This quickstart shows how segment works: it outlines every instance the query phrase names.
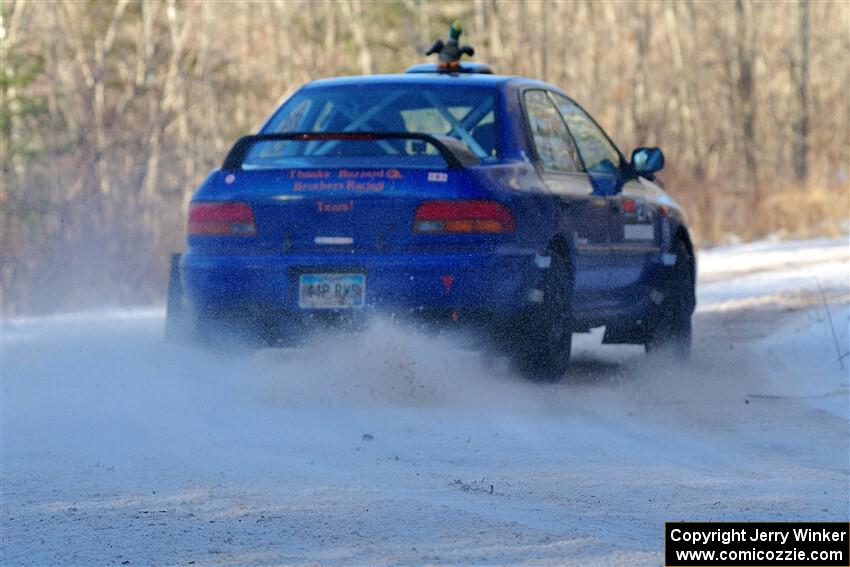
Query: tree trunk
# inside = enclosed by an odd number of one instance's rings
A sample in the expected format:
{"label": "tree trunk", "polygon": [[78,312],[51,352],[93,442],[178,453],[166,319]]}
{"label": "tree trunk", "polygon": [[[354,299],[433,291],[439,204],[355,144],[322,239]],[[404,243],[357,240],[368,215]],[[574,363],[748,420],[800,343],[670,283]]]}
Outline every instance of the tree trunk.
{"label": "tree trunk", "polygon": [[798,86],[797,92],[799,108],[799,116],[796,124],[793,148],[793,160],[796,179],[801,183],[806,183],[808,175],[808,135],[809,113],[808,105],[809,91],[809,4],[808,0],[799,0],[798,6],[799,18],[799,48],[800,52]]}
{"label": "tree trunk", "polygon": [[742,141],[741,146],[748,178],[752,209],[757,209],[761,201],[756,153],[755,118],[756,105],[754,98],[754,58],[752,50],[752,43],[749,11],[742,0],[735,0],[735,19],[736,37],[738,38],[737,49],[738,79],[737,84],[738,102]]}

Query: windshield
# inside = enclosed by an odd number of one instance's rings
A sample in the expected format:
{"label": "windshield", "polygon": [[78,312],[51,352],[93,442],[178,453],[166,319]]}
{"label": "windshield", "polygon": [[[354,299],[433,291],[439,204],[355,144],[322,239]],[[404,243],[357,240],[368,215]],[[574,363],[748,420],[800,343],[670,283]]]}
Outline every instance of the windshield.
{"label": "windshield", "polygon": [[[496,92],[489,88],[463,87],[427,87],[420,85],[349,86],[307,89],[296,94],[269,121],[263,133],[312,132],[408,132],[448,136],[458,139],[482,162],[495,161],[499,156],[495,121]],[[434,146],[414,140],[380,140],[361,142],[333,141],[305,144],[289,144],[288,150],[278,153],[277,165],[291,161],[303,166],[308,164],[324,165],[330,162],[367,162],[371,164],[383,161],[395,166],[433,164],[445,165]],[[246,166],[261,166],[258,153],[254,152],[245,161]],[[262,161],[268,163],[268,155]]]}

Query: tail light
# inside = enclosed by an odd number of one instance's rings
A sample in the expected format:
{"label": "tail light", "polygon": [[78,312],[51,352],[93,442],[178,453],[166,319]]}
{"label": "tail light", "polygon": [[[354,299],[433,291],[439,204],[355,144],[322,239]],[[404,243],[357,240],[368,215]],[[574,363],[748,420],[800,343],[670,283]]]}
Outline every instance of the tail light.
{"label": "tail light", "polygon": [[249,236],[257,235],[257,230],[252,210],[248,204],[236,202],[200,202],[190,204],[188,231],[189,235]]}
{"label": "tail light", "polygon": [[515,221],[509,209],[504,205],[498,202],[482,200],[449,200],[445,201],[427,201],[422,203],[416,211],[414,224],[414,232],[434,234],[455,233],[498,233],[513,232],[515,228]]}

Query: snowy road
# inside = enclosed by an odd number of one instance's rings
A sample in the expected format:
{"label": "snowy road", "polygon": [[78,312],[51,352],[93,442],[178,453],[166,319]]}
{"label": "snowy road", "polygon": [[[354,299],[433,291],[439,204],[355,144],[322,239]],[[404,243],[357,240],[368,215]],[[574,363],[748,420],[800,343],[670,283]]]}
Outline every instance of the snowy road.
{"label": "snowy road", "polygon": [[[2,333],[2,565],[327,564],[515,563],[660,565],[666,520],[848,520],[848,364],[840,368],[837,350],[847,352],[850,305],[848,243],[845,239],[781,244],[765,243],[714,250],[701,255],[695,358],[689,368],[660,365],[635,347],[600,346],[600,333],[577,336],[572,376],[559,385],[528,384],[510,373],[504,362],[460,347],[453,338],[432,338],[379,320],[363,335],[323,337],[308,348],[267,350],[249,355],[213,355],[161,343],[161,311],[109,312],[3,322]],[[838,346],[831,330],[824,300],[828,301]]]}

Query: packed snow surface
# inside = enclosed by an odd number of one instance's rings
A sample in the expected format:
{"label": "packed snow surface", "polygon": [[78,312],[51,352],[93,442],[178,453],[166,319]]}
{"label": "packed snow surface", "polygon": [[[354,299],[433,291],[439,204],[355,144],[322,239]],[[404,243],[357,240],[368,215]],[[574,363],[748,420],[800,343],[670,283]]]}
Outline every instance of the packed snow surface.
{"label": "packed snow surface", "polygon": [[850,309],[848,243],[847,239],[755,244],[702,252],[693,362],[686,366],[649,358],[637,347],[600,345],[600,332],[574,337],[574,364],[560,385],[529,383],[513,373],[503,358],[468,348],[461,336],[428,334],[385,320],[375,320],[366,332],[317,335],[307,347],[221,354],[162,343],[163,311],[108,311],[2,322],[2,557],[2,565],[197,564],[496,564],[657,565],[661,563],[665,520],[848,520],[848,364]]}

